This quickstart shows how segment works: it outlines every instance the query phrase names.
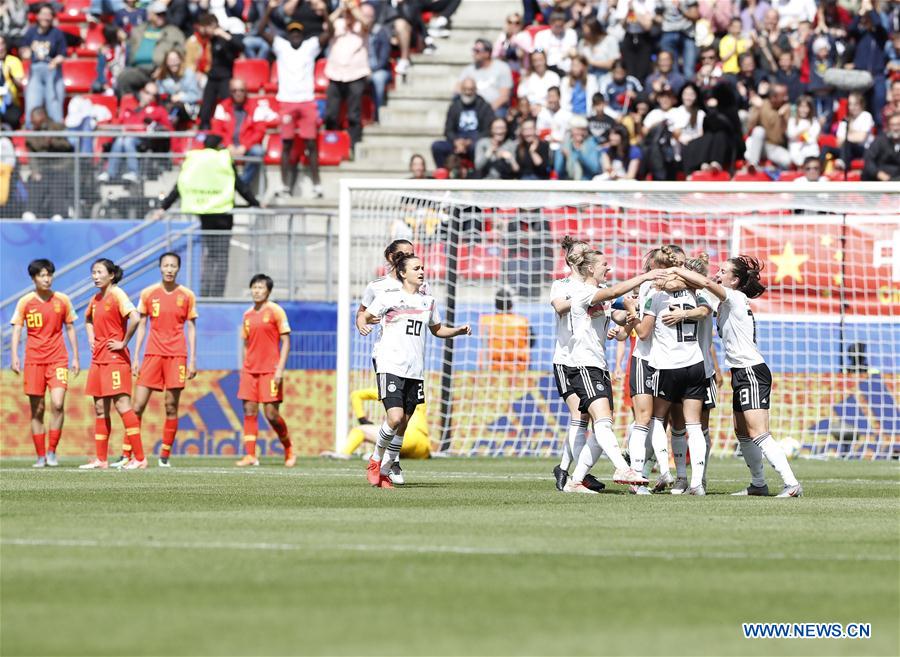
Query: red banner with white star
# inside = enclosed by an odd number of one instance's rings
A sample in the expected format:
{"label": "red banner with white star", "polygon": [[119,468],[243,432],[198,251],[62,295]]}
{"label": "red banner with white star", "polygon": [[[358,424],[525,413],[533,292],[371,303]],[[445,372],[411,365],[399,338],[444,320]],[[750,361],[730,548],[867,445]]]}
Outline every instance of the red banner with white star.
{"label": "red banner with white star", "polygon": [[895,217],[857,217],[847,218],[810,216],[797,219],[789,223],[752,220],[739,222],[736,246],[737,252],[754,256],[764,263],[763,282],[768,288],[767,293],[753,303],[756,312],[786,314],[840,314],[842,302],[846,314],[865,316],[900,316],[900,221]]}

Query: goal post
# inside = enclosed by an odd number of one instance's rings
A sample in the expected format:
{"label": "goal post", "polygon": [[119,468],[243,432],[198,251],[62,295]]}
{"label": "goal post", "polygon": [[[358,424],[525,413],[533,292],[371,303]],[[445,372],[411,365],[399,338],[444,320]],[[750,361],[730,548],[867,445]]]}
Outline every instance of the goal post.
{"label": "goal post", "polygon": [[[900,185],[880,183],[754,183],[371,180],[345,180],[341,182],[338,249],[339,259],[335,441],[339,448],[354,423],[349,401],[352,390],[375,386],[370,354],[375,335],[358,336],[354,315],[367,282],[386,273],[383,250],[392,239],[409,239],[425,264],[426,276],[446,323],[472,324],[473,336],[444,342],[428,337],[425,390],[432,448],[454,455],[555,455],[565,434],[569,414],[554,388],[551,366],[556,320],[549,303],[550,284],[568,273],[559,244],[565,234],[587,240],[605,253],[611,267],[610,280],[621,280],[640,272],[645,252],[665,242],[681,245],[689,257],[705,251],[710,257],[712,274],[724,259],[742,252],[761,259],[767,294],[752,302],[759,329],[758,343],[773,372],[772,431],[776,438],[794,440],[806,455],[896,459],[900,447]],[[724,367],[725,385],[710,424],[717,453],[734,449],[729,378]],[[614,381],[616,433],[621,438],[629,420],[621,380]],[[384,416],[382,408],[373,402],[367,414],[374,423]],[[617,343],[606,343],[611,372],[615,368]]]}

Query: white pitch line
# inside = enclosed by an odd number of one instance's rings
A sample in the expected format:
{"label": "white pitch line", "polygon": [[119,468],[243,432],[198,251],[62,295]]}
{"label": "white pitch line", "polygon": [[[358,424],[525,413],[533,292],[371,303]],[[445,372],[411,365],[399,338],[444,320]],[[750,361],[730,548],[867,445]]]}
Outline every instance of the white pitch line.
{"label": "white pitch line", "polygon": [[280,552],[339,551],[371,553],[375,551],[423,554],[447,554],[493,556],[581,556],[615,558],[639,558],[671,561],[700,559],[733,560],[755,559],[779,561],[898,562],[900,557],[893,555],[852,554],[846,555],[808,556],[782,553],[708,552],[701,551],[681,552],[638,550],[614,550],[582,549],[572,550],[499,548],[472,546],[440,546],[385,544],[312,544],[245,542],[113,541],[89,539],[1,539],[0,544],[14,546],[47,547],[132,548],[152,550],[223,550]]}

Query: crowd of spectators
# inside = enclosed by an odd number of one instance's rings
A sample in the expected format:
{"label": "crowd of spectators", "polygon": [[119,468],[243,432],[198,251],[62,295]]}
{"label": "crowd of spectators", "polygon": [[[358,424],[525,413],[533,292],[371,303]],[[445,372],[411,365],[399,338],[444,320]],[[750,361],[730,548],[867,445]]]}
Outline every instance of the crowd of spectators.
{"label": "crowd of spectators", "polygon": [[900,2],[895,0],[524,0],[522,13],[511,13],[493,43],[480,39],[472,47],[473,62],[459,75],[442,138],[431,147],[438,177],[593,180],[638,179],[666,180],[693,179],[808,179],[814,168],[822,179],[900,180]]}

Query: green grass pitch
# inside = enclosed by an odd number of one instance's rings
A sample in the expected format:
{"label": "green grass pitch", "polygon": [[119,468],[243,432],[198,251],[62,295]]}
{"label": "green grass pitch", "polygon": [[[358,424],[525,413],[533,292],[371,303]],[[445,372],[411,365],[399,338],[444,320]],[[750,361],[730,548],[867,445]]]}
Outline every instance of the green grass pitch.
{"label": "green grass pitch", "polygon": [[[734,498],[726,495],[747,483],[746,467],[736,459],[712,460],[707,498],[628,496],[620,485],[601,496],[567,495],[554,490],[549,460],[439,460],[406,463],[407,487],[391,491],[371,489],[364,480],[364,462],[302,461],[290,472],[271,462],[251,471],[236,471],[228,460],[177,459],[173,469],[136,472],[80,472],[71,461],[58,470],[32,471],[27,461],[5,460],[0,470],[2,589],[0,654],[11,655],[454,655],[591,655],[897,655],[900,651],[900,470],[897,463],[794,462],[807,496],[801,499]],[[744,640],[740,623],[757,621],[872,623],[869,640]],[[612,473],[607,460],[594,470],[604,480]],[[778,475],[766,469],[774,490]]]}

